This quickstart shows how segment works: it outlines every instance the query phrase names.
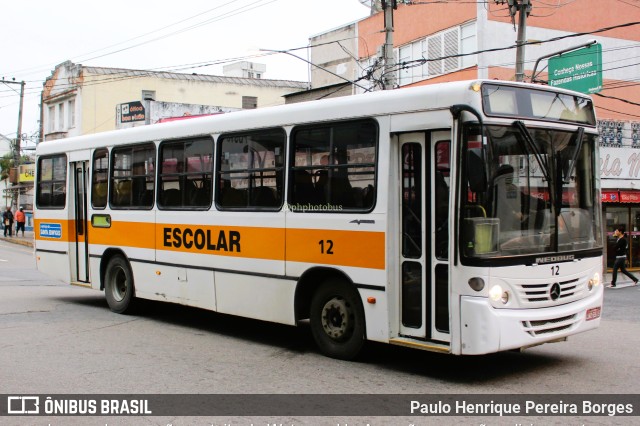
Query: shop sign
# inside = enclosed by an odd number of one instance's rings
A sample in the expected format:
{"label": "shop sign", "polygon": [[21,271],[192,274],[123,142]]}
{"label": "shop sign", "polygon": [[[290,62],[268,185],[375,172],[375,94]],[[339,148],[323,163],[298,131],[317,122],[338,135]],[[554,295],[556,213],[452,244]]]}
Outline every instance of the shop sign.
{"label": "shop sign", "polygon": [[620,191],[620,202],[625,203],[640,203],[640,191]]}
{"label": "shop sign", "polygon": [[133,101],[135,102],[130,102],[119,105],[120,111],[120,123],[127,123],[141,121],[145,121],[146,119],[145,109],[140,101]]}
{"label": "shop sign", "polygon": [[602,202],[616,203],[619,202],[619,195],[617,191],[609,192],[611,191],[604,191],[602,192],[602,196],[601,198]]}
{"label": "shop sign", "polygon": [[19,168],[19,174],[18,181],[21,182],[33,182],[35,177],[35,164],[28,164],[26,165],[20,165]]}
{"label": "shop sign", "polygon": [[631,148],[600,147],[600,175],[602,179],[631,179],[635,180],[640,178],[640,150]]}

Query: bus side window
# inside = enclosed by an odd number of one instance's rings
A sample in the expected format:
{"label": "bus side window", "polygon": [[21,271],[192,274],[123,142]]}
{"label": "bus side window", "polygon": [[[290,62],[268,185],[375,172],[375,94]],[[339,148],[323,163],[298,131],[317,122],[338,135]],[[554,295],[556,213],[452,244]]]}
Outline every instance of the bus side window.
{"label": "bus side window", "polygon": [[197,208],[201,210],[210,206],[211,196],[211,184],[213,176],[213,141],[209,136],[160,143],[160,170],[158,176],[159,187],[158,204],[159,208],[178,209]]}
{"label": "bus side window", "polygon": [[92,184],[91,203],[94,208],[103,208],[107,206],[108,192],[108,170],[109,172],[108,162],[109,158],[107,149],[96,149],[93,156],[92,179]]}
{"label": "bus side window", "polygon": [[281,207],[283,200],[283,188],[284,150],[286,135],[282,129],[276,128],[236,134],[223,134],[218,140],[218,150],[217,157],[218,165],[216,203],[219,209],[275,210]]}
{"label": "bus side window", "polygon": [[36,202],[38,207],[43,208],[64,208],[66,201],[66,182],[67,160],[66,155],[62,154],[49,157],[40,157],[39,162],[36,192]]}
{"label": "bus side window", "polygon": [[[375,202],[375,173],[377,153],[378,127],[375,120],[357,120],[295,127],[291,137],[292,163],[289,193],[291,204],[309,204],[316,205],[317,209],[295,209],[300,212],[311,211],[323,212],[366,211],[373,209]],[[308,175],[313,176],[312,187],[309,183]]]}
{"label": "bus side window", "polygon": [[151,142],[137,145],[112,149],[111,170],[110,176],[112,185],[111,194],[111,202],[113,207],[127,209],[151,208],[153,203],[153,197],[144,194],[148,191],[152,192],[155,185],[155,145]]}

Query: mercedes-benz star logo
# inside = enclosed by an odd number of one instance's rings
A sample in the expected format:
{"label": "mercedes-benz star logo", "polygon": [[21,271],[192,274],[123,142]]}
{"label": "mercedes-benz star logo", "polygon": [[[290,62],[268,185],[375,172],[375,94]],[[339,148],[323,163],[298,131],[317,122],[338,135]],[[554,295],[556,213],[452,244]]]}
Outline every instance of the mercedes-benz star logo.
{"label": "mercedes-benz star logo", "polygon": [[551,287],[549,294],[551,299],[551,300],[555,301],[559,299],[560,298],[561,290],[560,286],[558,283],[554,283]]}

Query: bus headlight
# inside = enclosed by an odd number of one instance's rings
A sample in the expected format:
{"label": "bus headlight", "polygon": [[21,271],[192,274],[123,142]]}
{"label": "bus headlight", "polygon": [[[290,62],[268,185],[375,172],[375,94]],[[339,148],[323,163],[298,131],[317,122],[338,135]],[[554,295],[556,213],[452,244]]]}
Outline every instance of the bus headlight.
{"label": "bus headlight", "polygon": [[591,290],[592,290],[593,287],[600,285],[601,281],[600,280],[600,275],[597,271],[589,281],[588,284],[588,289]]}
{"label": "bus headlight", "polygon": [[509,300],[509,295],[508,291],[504,291],[502,287],[499,285],[495,285],[490,289],[489,294],[490,299],[496,302],[500,301],[504,304],[506,304]]}

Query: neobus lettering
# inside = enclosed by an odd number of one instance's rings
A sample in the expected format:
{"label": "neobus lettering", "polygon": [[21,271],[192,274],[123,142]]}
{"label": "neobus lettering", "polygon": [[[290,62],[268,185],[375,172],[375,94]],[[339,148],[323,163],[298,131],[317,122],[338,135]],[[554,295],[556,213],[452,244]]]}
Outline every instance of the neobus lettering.
{"label": "neobus lettering", "polygon": [[187,228],[183,229],[179,228],[163,228],[163,244],[165,247],[184,248],[190,249],[194,247],[199,250],[237,252],[241,252],[240,243],[240,233],[237,231],[228,231],[220,230],[217,236],[217,240],[215,240],[215,235],[212,230],[195,229]]}

